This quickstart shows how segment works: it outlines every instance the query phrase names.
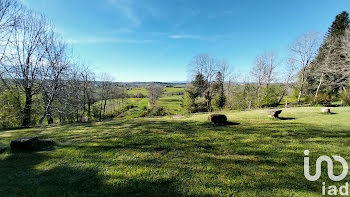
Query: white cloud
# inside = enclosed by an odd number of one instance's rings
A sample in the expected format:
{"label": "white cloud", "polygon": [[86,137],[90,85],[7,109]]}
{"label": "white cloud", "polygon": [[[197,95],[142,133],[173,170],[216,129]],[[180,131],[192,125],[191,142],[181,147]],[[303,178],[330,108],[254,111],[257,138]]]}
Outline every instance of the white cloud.
{"label": "white cloud", "polygon": [[168,37],[172,39],[197,39],[201,40],[204,39],[200,36],[195,35],[181,34],[178,34],[174,35],[169,35]]}
{"label": "white cloud", "polygon": [[133,1],[129,0],[108,0],[109,2],[110,3],[116,7],[124,17],[125,17],[135,26],[137,26],[141,24],[141,20],[140,19],[136,13],[134,9],[134,5]]}

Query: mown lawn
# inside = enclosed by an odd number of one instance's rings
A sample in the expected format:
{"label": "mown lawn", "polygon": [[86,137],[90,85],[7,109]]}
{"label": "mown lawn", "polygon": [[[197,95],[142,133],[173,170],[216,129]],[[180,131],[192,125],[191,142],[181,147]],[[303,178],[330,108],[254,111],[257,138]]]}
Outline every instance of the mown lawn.
{"label": "mown lawn", "polygon": [[[265,110],[226,113],[230,121],[237,124],[214,127],[207,122],[207,114],[195,115],[188,118],[174,120],[169,117],[128,119],[97,123],[51,127],[0,131],[0,145],[8,147],[11,140],[25,136],[37,136],[54,139],[58,143],[55,150],[30,153],[12,153],[8,150],[0,155],[0,194],[8,196],[321,196],[322,181],[332,185],[324,170],[321,179],[315,182],[308,182],[303,175],[303,151],[309,148],[311,164],[321,155],[340,155],[350,162],[350,107],[331,108],[335,114],[320,114],[320,108],[286,108],[281,115],[285,120],[275,120],[267,117]],[[340,167],[337,163],[335,171],[340,172]],[[345,181],[336,184],[342,185]]]}

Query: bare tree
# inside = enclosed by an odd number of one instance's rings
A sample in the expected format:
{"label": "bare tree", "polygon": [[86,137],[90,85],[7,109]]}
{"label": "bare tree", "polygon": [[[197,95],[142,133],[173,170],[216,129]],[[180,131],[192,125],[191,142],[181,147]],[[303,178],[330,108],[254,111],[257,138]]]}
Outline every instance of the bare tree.
{"label": "bare tree", "polygon": [[5,83],[5,87],[11,88],[15,87],[18,92],[23,92],[25,96],[25,106],[21,111],[23,115],[22,122],[22,126],[30,126],[31,122],[31,115],[33,96],[39,93],[41,86],[41,82],[46,79],[44,74],[45,66],[45,50],[47,29],[48,27],[45,17],[34,14],[33,12],[28,11],[24,13],[24,18],[17,27],[15,25],[13,36],[9,44],[10,49],[6,53],[6,58],[2,65],[2,69],[5,73],[5,77],[10,79],[14,83],[13,87]]}
{"label": "bare tree", "polygon": [[281,81],[283,87],[278,103],[280,103],[286,95],[288,91],[288,89],[293,88],[295,83],[295,79],[297,74],[296,64],[294,60],[292,59],[288,59],[287,62],[283,68],[283,72],[280,74],[282,78]]}
{"label": "bare tree", "polygon": [[49,125],[53,123],[51,106],[56,98],[58,93],[60,89],[59,87],[63,85],[62,78],[66,71],[68,71],[70,63],[66,55],[66,44],[61,40],[57,36],[53,31],[48,36],[45,48],[45,54],[46,66],[44,71],[45,79],[42,83],[42,89],[41,87],[42,96],[44,103],[44,112],[38,124],[42,124],[45,117],[47,117]]}
{"label": "bare tree", "polygon": [[214,91],[213,84],[215,80],[215,75],[220,71],[219,66],[221,65],[225,68],[226,65],[222,64],[214,57],[207,54],[200,54],[196,56],[195,56],[190,64],[189,63],[190,69],[190,75],[191,75],[193,79],[198,74],[202,75],[206,83],[206,88],[202,94],[205,98],[207,101],[207,105],[208,111],[212,111],[211,101],[212,101]]}
{"label": "bare tree", "polygon": [[163,90],[163,87],[162,87],[158,85],[152,85],[148,87],[148,91],[149,103],[151,107],[151,108],[155,106],[156,106],[157,103],[162,94]]}
{"label": "bare tree", "polygon": [[250,73],[257,84],[256,90],[257,94],[257,100],[258,104],[260,102],[261,92],[262,87],[265,86],[264,88],[268,89],[271,83],[276,80],[276,69],[279,65],[278,58],[277,54],[275,52],[271,51],[272,52],[265,52],[262,54],[257,56],[255,61],[255,65],[252,68]]}
{"label": "bare tree", "polygon": [[2,62],[6,55],[6,51],[8,51],[11,37],[16,26],[18,26],[22,18],[23,10],[16,0],[1,0],[0,3],[0,52],[1,50],[0,62]]}
{"label": "bare tree", "polygon": [[317,54],[320,42],[319,35],[318,33],[309,32],[298,37],[290,47],[291,56],[290,58],[295,64],[298,68],[300,77],[299,86],[298,103],[300,103],[303,92],[304,85],[307,77],[307,72],[310,64],[314,59]]}
{"label": "bare tree", "polygon": [[[83,65],[83,66],[80,67],[80,76],[82,92],[83,92],[82,99],[82,108],[83,110],[80,117],[80,121],[83,122],[85,121],[85,112],[87,112],[88,120],[89,122],[92,121],[91,112],[91,108],[95,101],[96,101],[94,93],[94,83],[93,83],[95,79],[94,73],[87,67]],[[87,110],[86,108],[87,106]]]}
{"label": "bare tree", "polygon": [[113,86],[112,81],[113,81],[113,77],[106,73],[102,73],[99,77],[100,82],[99,87],[99,91],[101,103],[100,104],[99,120],[101,121],[102,117],[102,112],[104,113],[106,112],[107,100],[112,99],[113,95],[112,94],[113,90]]}

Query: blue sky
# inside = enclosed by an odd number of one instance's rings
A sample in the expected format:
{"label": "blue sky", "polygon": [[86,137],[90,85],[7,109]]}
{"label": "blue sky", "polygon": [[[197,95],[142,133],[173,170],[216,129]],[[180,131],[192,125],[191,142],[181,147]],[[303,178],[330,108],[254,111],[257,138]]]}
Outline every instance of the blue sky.
{"label": "blue sky", "polygon": [[56,27],[56,31],[60,33],[71,45],[76,55],[84,62],[90,65],[96,73],[108,73],[114,77],[116,81],[183,81],[187,79],[187,66],[192,57],[200,53],[208,53],[220,58],[226,58],[232,66],[234,71],[242,75],[248,74],[256,56],[266,50],[275,50],[282,59],[288,55],[288,46],[300,34],[310,31],[325,33],[337,14],[344,10],[350,12],[350,0],[344,0],[209,0],[50,0],[20,0],[28,7],[46,15]]}

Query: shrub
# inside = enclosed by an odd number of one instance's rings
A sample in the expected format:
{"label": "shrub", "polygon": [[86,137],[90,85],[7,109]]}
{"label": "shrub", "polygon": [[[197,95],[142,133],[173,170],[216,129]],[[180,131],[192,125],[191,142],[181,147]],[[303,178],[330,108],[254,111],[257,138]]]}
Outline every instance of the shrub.
{"label": "shrub", "polygon": [[350,105],[350,92],[342,92],[340,96],[341,96],[342,104],[348,106]]}
{"label": "shrub", "polygon": [[93,105],[92,108],[92,115],[94,119],[99,119],[100,107],[97,105]]}
{"label": "shrub", "polygon": [[207,104],[207,99],[206,99],[203,97],[200,97],[196,98],[196,99],[194,103],[195,103],[195,112],[206,112],[208,111]]}
{"label": "shrub", "polygon": [[165,116],[166,114],[165,109],[162,107],[158,105],[156,105],[154,106],[147,111],[149,116]]}
{"label": "shrub", "polygon": [[[19,126],[21,123],[21,117],[22,117],[20,112],[21,110],[17,104],[16,106],[16,98],[13,96],[16,94],[10,91],[4,91],[0,96],[0,127],[4,128],[15,127]],[[22,95],[20,98],[20,102],[22,103],[24,102],[24,98]]]}
{"label": "shrub", "polygon": [[269,88],[265,90],[265,95],[262,101],[261,102],[260,106],[263,107],[277,107],[279,104],[279,94],[277,89],[272,87],[269,87]]}
{"label": "shrub", "polygon": [[135,96],[135,98],[146,98],[146,96],[145,95],[141,93],[137,93]]}
{"label": "shrub", "polygon": [[315,102],[315,104],[317,104],[325,106],[329,106],[331,103],[332,99],[330,95],[326,94],[320,94],[316,97]]}
{"label": "shrub", "polygon": [[171,92],[167,93],[167,96],[171,96],[184,95],[185,94],[184,91],[178,91],[174,92]]}
{"label": "shrub", "polygon": [[183,97],[183,107],[190,113],[195,112],[195,100],[192,95],[192,94],[186,91],[186,92]]}
{"label": "shrub", "polygon": [[213,106],[219,109],[221,109],[225,106],[226,100],[226,99],[225,95],[221,93],[222,94],[216,94],[213,98],[212,102]]}

